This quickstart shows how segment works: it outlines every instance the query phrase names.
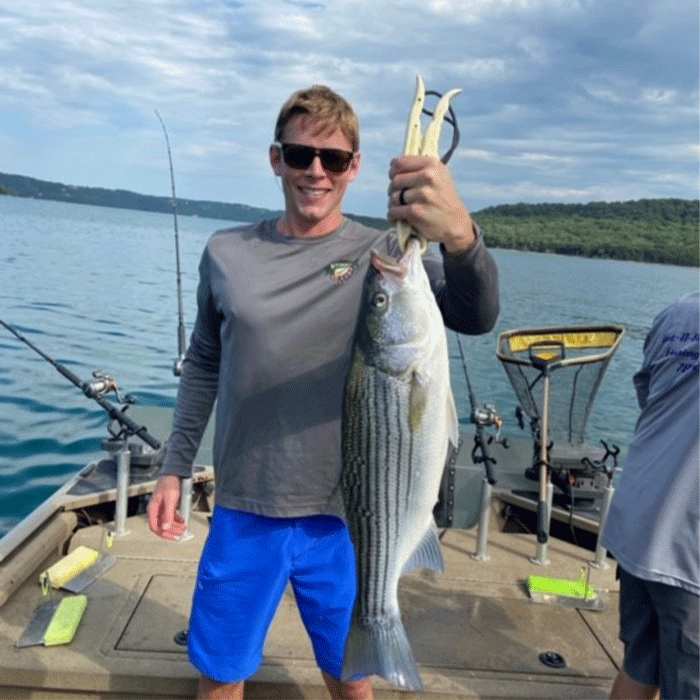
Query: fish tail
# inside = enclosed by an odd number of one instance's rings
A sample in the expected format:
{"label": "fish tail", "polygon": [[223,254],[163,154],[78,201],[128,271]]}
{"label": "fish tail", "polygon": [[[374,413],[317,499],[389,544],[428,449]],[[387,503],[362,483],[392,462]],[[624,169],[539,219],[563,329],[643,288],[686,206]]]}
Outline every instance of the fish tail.
{"label": "fish tail", "polygon": [[412,691],[424,691],[423,684],[403,625],[399,617],[361,623],[354,619],[346,645],[342,673],[343,680],[351,680],[367,677],[374,674],[381,676],[394,685]]}

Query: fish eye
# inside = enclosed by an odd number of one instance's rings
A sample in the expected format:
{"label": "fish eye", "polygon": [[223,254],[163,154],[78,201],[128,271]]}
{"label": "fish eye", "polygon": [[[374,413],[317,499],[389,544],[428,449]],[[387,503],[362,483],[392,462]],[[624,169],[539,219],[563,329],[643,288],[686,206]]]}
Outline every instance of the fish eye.
{"label": "fish eye", "polygon": [[388,299],[387,295],[383,292],[377,292],[372,298],[372,304],[375,308],[380,309],[384,308],[387,305]]}

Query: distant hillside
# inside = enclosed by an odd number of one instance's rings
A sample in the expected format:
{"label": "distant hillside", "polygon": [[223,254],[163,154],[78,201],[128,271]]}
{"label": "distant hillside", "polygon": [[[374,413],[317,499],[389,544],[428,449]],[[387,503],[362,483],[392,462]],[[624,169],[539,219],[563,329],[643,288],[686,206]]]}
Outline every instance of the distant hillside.
{"label": "distant hillside", "polygon": [[[172,213],[172,197],[146,195],[126,190],[112,190],[101,188],[68,185],[16,175],[0,173],[0,194],[83,204],[166,213]],[[207,218],[245,222],[254,222],[278,216],[282,211],[248,206],[244,204],[177,198],[177,213],[186,216],[198,216]],[[355,219],[374,227],[383,228],[388,226],[386,219],[348,215]]]}
{"label": "distant hillside", "polygon": [[[160,197],[140,194],[130,191],[68,185],[61,183],[40,180],[23,176],[0,173],[0,186],[9,194],[16,196],[119,208],[168,213],[172,212],[172,201],[170,197]],[[242,204],[232,204],[217,202],[192,200],[178,198],[177,203],[178,213],[184,215],[196,215],[209,218],[242,221],[257,221],[275,214],[275,212]]]}
{"label": "distant hillside", "polygon": [[[693,266],[700,265],[698,241],[699,200],[663,199],[643,199],[629,202],[593,202],[586,204],[509,204],[486,208],[474,213],[474,218],[484,231],[487,244],[492,247],[585,256]],[[166,213],[172,212],[172,198],[145,195],[129,191],[76,186],[39,180],[23,176],[0,173],[0,194]],[[253,207],[243,204],[177,198],[177,210],[182,216],[192,215],[223,220],[253,222],[279,215],[281,211]],[[389,227],[386,219],[347,214],[350,218],[381,229]]]}
{"label": "distant hillside", "polygon": [[485,216],[536,217],[572,217],[606,219],[647,220],[660,220],[670,222],[693,223],[697,225],[699,221],[699,200],[665,199],[642,199],[633,201],[619,202],[591,202],[587,204],[570,204],[554,203],[528,204],[524,203],[500,205],[483,209],[478,213]]}
{"label": "distant hillside", "polygon": [[491,207],[475,213],[474,217],[484,230],[487,243],[493,247],[593,257],[694,266],[698,266],[700,262],[698,235],[699,223],[699,200],[663,199],[643,199],[629,202],[593,202],[586,204],[520,204]]}

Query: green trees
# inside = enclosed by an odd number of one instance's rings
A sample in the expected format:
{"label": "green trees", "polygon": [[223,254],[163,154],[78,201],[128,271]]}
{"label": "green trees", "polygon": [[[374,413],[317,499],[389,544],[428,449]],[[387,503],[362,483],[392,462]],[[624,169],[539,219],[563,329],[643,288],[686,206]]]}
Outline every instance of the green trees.
{"label": "green trees", "polygon": [[698,239],[698,200],[662,199],[654,200],[647,199],[627,202],[595,202],[587,204],[520,204],[491,207],[475,213],[474,218],[484,230],[487,244],[494,247],[595,257],[692,266],[698,266],[700,262]]}
{"label": "green trees", "polygon": [[[474,219],[484,230],[487,244],[492,247],[593,257],[693,266],[700,265],[698,237],[699,221],[699,200],[666,199],[643,199],[626,202],[593,202],[586,204],[568,204],[552,203],[532,204],[518,203],[486,208],[474,213]],[[172,209],[171,197],[156,197],[128,191],[74,186],[0,173],[0,194],[4,194],[103,206],[171,213]],[[216,219],[238,221],[257,221],[275,216],[281,212],[238,204],[184,199],[179,198],[177,204],[180,215],[194,215]],[[379,228],[388,228],[388,220],[349,214],[351,218]]]}

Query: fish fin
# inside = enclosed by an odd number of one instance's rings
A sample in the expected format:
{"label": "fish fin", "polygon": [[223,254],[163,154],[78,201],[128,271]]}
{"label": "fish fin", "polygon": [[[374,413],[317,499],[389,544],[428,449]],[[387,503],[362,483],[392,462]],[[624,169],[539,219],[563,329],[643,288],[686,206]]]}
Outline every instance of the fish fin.
{"label": "fish fin", "polygon": [[412,691],[424,691],[423,684],[404,628],[400,618],[396,617],[374,621],[360,622],[354,618],[346,644],[342,672],[342,680],[355,680],[377,674],[395,686]]}
{"label": "fish fin", "polygon": [[409,397],[409,425],[411,432],[418,432],[427,406],[428,398],[428,385],[418,372],[414,372],[412,376]]}
{"label": "fish fin", "polygon": [[440,573],[444,572],[444,560],[442,554],[436,525],[434,519],[431,517],[430,525],[422,539],[402,569],[401,576],[406,575],[418,569],[429,569]]}

